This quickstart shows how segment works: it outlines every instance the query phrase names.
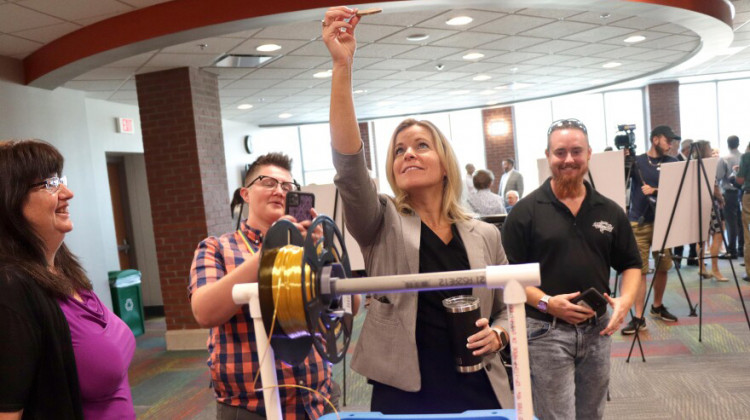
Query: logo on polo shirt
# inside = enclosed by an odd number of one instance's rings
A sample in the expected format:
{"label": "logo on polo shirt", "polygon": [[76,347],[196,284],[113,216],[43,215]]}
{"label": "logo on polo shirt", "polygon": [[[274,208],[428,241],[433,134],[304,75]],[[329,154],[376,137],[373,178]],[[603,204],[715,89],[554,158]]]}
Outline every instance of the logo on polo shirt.
{"label": "logo on polo shirt", "polygon": [[605,221],[599,221],[594,223],[593,222],[593,227],[598,230],[603,234],[606,232],[612,232],[613,230],[613,226],[609,223]]}

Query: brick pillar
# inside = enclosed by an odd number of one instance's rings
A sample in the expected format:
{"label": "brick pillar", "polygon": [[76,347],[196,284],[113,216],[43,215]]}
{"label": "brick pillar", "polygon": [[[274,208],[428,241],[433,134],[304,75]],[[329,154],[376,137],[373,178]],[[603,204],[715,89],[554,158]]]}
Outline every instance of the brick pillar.
{"label": "brick pillar", "polygon": [[[648,136],[653,128],[660,125],[669,125],[677,135],[681,133],[680,120],[679,97],[679,82],[668,82],[648,85],[645,90],[647,111],[650,125],[647,130],[646,136]],[[647,138],[646,150],[650,147],[650,138]]]}
{"label": "brick pillar", "polygon": [[[516,169],[518,169],[518,161],[515,149],[515,140],[513,116],[513,107],[508,107],[494,108],[482,110],[483,129],[485,143],[486,167],[493,172],[495,176],[495,180],[490,188],[493,192],[497,192],[501,176],[504,172],[502,166],[502,159],[511,158],[516,162]],[[507,133],[498,135],[491,135],[490,130],[491,124],[496,122],[504,122],[508,127]]]}
{"label": "brick pillar", "polygon": [[193,68],[179,68],[165,71],[136,75],[136,82],[142,128],[145,158],[158,262],[167,328],[167,344],[170,348],[170,332],[199,328],[193,317],[187,295],[189,270],[196,244],[206,236],[223,234],[232,230],[229,208],[217,75]]}

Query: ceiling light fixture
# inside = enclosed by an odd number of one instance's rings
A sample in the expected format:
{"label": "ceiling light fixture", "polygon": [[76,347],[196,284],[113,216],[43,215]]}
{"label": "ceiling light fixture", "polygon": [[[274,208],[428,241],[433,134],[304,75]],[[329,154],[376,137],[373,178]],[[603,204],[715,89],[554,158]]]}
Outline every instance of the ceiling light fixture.
{"label": "ceiling light fixture", "polygon": [[419,33],[417,34],[413,34],[406,37],[407,41],[417,42],[425,40],[429,38],[428,34]]}
{"label": "ceiling light fixture", "polygon": [[490,95],[495,93],[494,90],[488,89],[487,89],[479,92],[479,95]]}
{"label": "ceiling light fixture", "polygon": [[459,16],[450,19],[446,21],[447,26],[448,25],[455,26],[465,25],[471,23],[474,19],[468,16]]}
{"label": "ceiling light fixture", "polygon": [[485,75],[481,74],[483,75],[478,75],[473,78],[474,81],[483,81],[490,80],[492,77],[488,75]]}
{"label": "ceiling light fixture", "polygon": [[318,72],[314,74],[313,75],[314,78],[327,78],[332,77],[332,71],[330,68],[329,70],[323,71]]}
{"label": "ceiling light fixture", "polygon": [[250,109],[254,106],[250,104],[241,104],[237,106],[237,109],[241,110],[245,110]]}
{"label": "ceiling light fixture", "polygon": [[257,51],[266,52],[270,52],[280,50],[282,47],[280,45],[274,44],[263,44],[265,45],[261,45],[256,48]]}
{"label": "ceiling light fixture", "polygon": [[484,54],[476,52],[472,52],[474,53],[469,53],[463,56],[462,58],[465,60],[476,60],[480,59],[484,57]]}
{"label": "ceiling light fixture", "polygon": [[359,89],[353,91],[354,94],[360,94],[367,93],[367,90]]}
{"label": "ceiling light fixture", "polygon": [[278,118],[282,119],[286,119],[292,116],[294,114],[288,113],[283,113],[278,115]]}
{"label": "ceiling light fixture", "polygon": [[609,62],[602,65],[602,67],[606,69],[610,69],[618,67],[622,65],[622,63],[616,62]]}
{"label": "ceiling light fixture", "polygon": [[624,39],[625,44],[626,43],[637,43],[645,40],[646,38],[645,36],[639,35],[634,35]]}

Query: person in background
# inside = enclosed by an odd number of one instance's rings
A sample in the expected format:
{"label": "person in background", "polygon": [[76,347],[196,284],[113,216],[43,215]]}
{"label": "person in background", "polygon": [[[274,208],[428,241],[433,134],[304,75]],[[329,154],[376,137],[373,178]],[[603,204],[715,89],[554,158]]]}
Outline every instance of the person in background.
{"label": "person in background", "polygon": [[506,212],[502,197],[490,191],[490,187],[494,179],[494,174],[488,170],[479,170],[474,173],[473,182],[476,191],[468,196],[468,203],[472,210],[481,216],[499,214],[505,214]]}
{"label": "person in background", "polygon": [[[282,218],[291,221],[304,236],[312,222],[308,220],[300,222],[284,213],[287,193],[299,190],[299,185],[291,176],[291,159],[282,153],[270,153],[259,157],[249,167],[240,194],[248,208],[247,219],[242,220],[239,230],[216,237],[209,237],[200,242],[196,250],[190,272],[189,296],[194,317],[201,327],[209,328],[208,347],[210,355],[208,363],[217,403],[217,420],[242,419],[263,419],[267,415],[259,380],[254,389],[249,389],[259,369],[259,360],[263,355],[258,354],[253,324],[248,305],[235,304],[232,297],[232,287],[236,284],[257,282],[260,256],[264,237],[273,223]],[[288,420],[301,420],[319,417],[333,410],[325,402],[326,397],[336,405],[338,401],[337,391],[331,377],[331,367],[312,347],[305,360],[299,366],[291,366],[277,359],[275,366],[279,384],[284,386],[279,389],[283,419]],[[295,385],[302,385],[318,392],[297,389]],[[355,313],[359,303],[356,296],[353,306]],[[317,213],[311,208],[311,216],[316,217]]]}
{"label": "person in background", "polygon": [[[461,205],[462,177],[455,155],[446,137],[431,122],[406,119],[397,126],[388,145],[385,172],[395,197],[379,194],[367,174],[362,143],[352,96],[352,83],[356,27],[360,20],[354,8],[334,7],[327,10],[324,18],[322,36],[332,58],[330,121],[333,161],[337,173],[334,181],[341,195],[348,228],[363,252],[367,273],[372,276],[395,275],[474,269],[507,263],[497,227],[471,218]],[[471,409],[513,408],[513,402],[507,375],[497,352],[507,344],[507,313],[500,290],[475,288],[403,293],[374,293],[351,362],[352,369],[368,378],[372,385],[371,410],[389,414],[459,413]],[[448,321],[442,299],[465,294],[476,296],[480,302],[481,319],[476,322],[479,332],[468,336],[466,346],[483,359],[479,370],[471,373],[458,373],[450,347],[450,338],[447,332]]]}
{"label": "person in background", "polygon": [[[642,262],[642,280],[635,301],[635,314],[626,327],[622,329],[622,334],[627,335],[633,334],[638,330],[645,330],[647,326],[644,318],[646,291],[646,276],[649,270],[649,252],[652,241],[661,164],[678,161],[667,154],[671,147],[672,142],[681,138],[667,126],[656,126],[650,134],[651,146],[646,153],[636,156],[630,175],[632,180],[630,206],[628,217],[638,245]],[[658,259],[659,264],[656,268],[652,279],[653,283],[654,297],[650,312],[651,316],[667,322],[675,322],[679,319],[668,311],[662,300],[665,291],[667,280],[667,271],[672,267],[671,252],[667,249],[662,257]],[[654,250],[655,261],[658,250]]]}
{"label": "person in background", "polygon": [[0,401],[0,419],[136,419],[128,379],[128,368],[135,350],[135,339],[129,327],[99,300],[80,262],[64,243],[65,236],[74,229],[69,207],[73,194],[63,173],[63,156],[51,145],[40,140],[0,141],[0,287]]}
{"label": "person in background", "polygon": [[[714,278],[718,281],[725,282],[729,280],[720,273],[718,262],[718,253],[723,241],[723,227],[716,209],[720,212],[722,207],[724,207],[724,201],[718,183],[718,175],[713,190],[709,235],[703,243],[699,243],[697,249],[698,255],[704,255],[704,245],[711,242],[710,248],[710,252],[712,264],[712,274],[705,269],[704,259],[700,257],[700,268],[703,278]],[[694,160],[699,156],[704,159],[712,157],[712,151],[710,142],[705,140],[697,140],[696,144]],[[718,165],[721,166],[721,160]]]}
{"label": "person in background", "polygon": [[515,190],[511,190],[506,193],[506,198],[505,196],[506,201],[508,204],[506,208],[507,213],[509,213],[519,200],[519,196],[518,194]]}
{"label": "person in background", "polygon": [[736,177],[736,182],[742,186],[742,203],[741,218],[743,230],[744,241],[746,245],[744,249],[743,261],[745,266],[745,275],[742,276],[743,280],[750,281],[750,193],[750,144],[748,144],[745,151],[740,158],[740,162]]}
{"label": "person in background", "polygon": [[465,166],[466,172],[464,176],[464,182],[465,192],[467,196],[472,193],[477,191],[474,185],[473,177],[475,170],[475,166],[470,163]]}
{"label": "person in background", "polygon": [[517,191],[519,198],[523,197],[523,191],[524,187],[523,182],[523,177],[521,173],[515,169],[515,161],[511,158],[506,158],[502,163],[504,172],[501,178],[498,194],[504,198],[508,191],[513,190]]}
{"label": "person in background", "polygon": [[[675,158],[679,161],[685,161],[689,155],[693,140],[689,139],[684,139],[680,144],[680,151]],[[689,254],[687,262],[687,266],[698,266],[699,264],[697,257],[696,246],[697,244],[693,243],[689,245]],[[678,268],[681,266],[684,250],[684,246],[678,246],[673,248],[674,260],[675,264]]]}
{"label": "person in background", "polygon": [[[600,194],[585,180],[591,153],[586,126],[575,118],[553,122],[547,131],[548,142],[546,154],[552,176],[528,196],[517,203],[503,225],[503,242],[510,264],[539,263],[541,278],[540,287],[527,287],[527,329],[534,412],[541,419],[603,419],[609,383],[611,336],[618,329],[633,301],[639,286],[641,261],[633,232],[624,211],[614,202]],[[597,290],[613,309],[611,317],[606,311],[597,316],[590,306],[572,300],[590,288]],[[610,298],[610,268],[622,274],[622,294],[617,298]]]}
{"label": "person in background", "polygon": [[727,249],[725,254],[719,256],[719,258],[728,259],[736,259],[738,255],[743,253],[744,243],[744,239],[741,230],[740,210],[741,202],[741,187],[735,186],[736,172],[739,167],[739,163],[741,154],[738,149],[740,141],[736,135],[732,135],[727,138],[727,143],[729,150],[728,154],[719,161],[717,168],[717,180],[719,181],[724,200],[724,212],[726,219],[726,225]]}

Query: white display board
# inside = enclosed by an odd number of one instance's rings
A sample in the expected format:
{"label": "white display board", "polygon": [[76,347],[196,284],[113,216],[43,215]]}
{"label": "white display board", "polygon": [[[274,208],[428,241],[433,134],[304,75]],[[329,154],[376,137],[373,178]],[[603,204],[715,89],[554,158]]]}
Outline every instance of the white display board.
{"label": "white display board", "polygon": [[[626,205],[626,194],[624,160],[624,151],[613,151],[596,153],[592,154],[589,164],[589,171],[593,181],[588,174],[583,178],[593,183],[598,192],[616,203],[625,211]],[[537,159],[537,163],[539,178],[539,185],[542,185],[551,174],[547,158]]]}
{"label": "white display board", "polygon": [[315,196],[315,208],[318,214],[324,214],[334,219],[339,229],[342,233],[344,237],[344,244],[346,247],[349,258],[350,264],[352,270],[365,270],[364,260],[360,249],[357,243],[344,225],[343,220],[343,206],[340,197],[335,216],[334,212],[336,192],[336,188],[334,184],[320,184],[322,185],[310,184],[302,187],[302,191],[313,193]]}
{"label": "white display board", "polygon": [[[719,157],[702,159],[705,168],[706,176],[701,172],[699,177],[696,160],[690,160],[678,202],[677,195],[684,170],[688,162],[684,161],[662,164],[660,168],[659,187],[652,245],[652,249],[657,250],[662,248],[673,207],[675,212],[670,231],[664,248],[670,248],[686,244],[699,242],[700,230],[704,241],[708,238],[708,233],[712,204],[712,193]],[[699,226],[698,185],[698,177],[700,181],[701,202],[700,209],[701,217]]]}

